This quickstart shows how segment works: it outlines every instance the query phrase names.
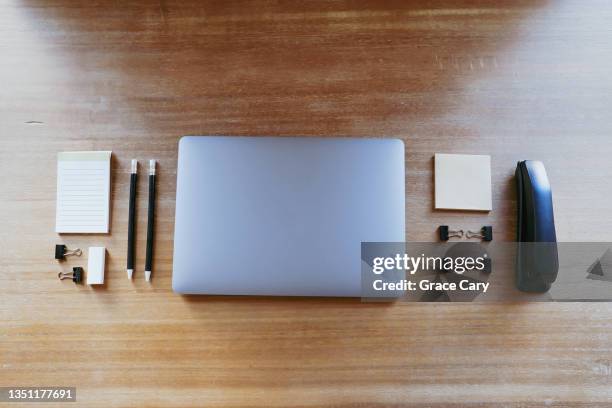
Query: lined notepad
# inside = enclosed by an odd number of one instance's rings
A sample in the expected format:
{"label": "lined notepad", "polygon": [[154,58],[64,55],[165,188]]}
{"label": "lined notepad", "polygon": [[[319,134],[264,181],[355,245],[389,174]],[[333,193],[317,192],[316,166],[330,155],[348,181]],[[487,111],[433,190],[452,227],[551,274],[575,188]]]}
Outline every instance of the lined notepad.
{"label": "lined notepad", "polygon": [[88,152],[62,152],[58,153],[57,181],[56,233],[109,233],[110,199],[110,167],[111,151],[90,151]]}

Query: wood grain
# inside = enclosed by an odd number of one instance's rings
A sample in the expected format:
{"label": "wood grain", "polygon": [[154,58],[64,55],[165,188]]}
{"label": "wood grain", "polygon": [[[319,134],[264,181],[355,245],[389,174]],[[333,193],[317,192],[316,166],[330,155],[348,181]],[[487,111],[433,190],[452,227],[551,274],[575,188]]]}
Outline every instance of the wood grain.
{"label": "wood grain", "polygon": [[[512,240],[515,233],[515,197],[511,178],[516,160],[534,158],[545,161],[553,187],[559,240],[611,241],[612,107],[612,4],[605,1],[490,0],[251,2],[136,0],[120,3],[108,1],[27,0],[0,2],[0,246],[0,386],[77,385],[77,406],[301,406],[612,406],[612,304],[362,304],[358,300],[182,297],[170,291],[177,141],[184,134],[262,135],[391,136],[406,140],[408,240],[433,240],[437,225],[446,224],[472,228],[493,224],[497,240]],[[83,149],[113,150],[112,233],[107,236],[57,236],[54,232],[56,152]],[[433,212],[432,156],[436,151],[492,154],[495,209],[490,213]],[[130,159],[159,159],[154,282],[148,286],[142,277],[146,232],[146,195],[141,188],[138,200],[137,270],[133,283],[125,275]],[[82,247],[105,245],[109,254],[105,288],[94,289],[56,281],[57,272],[85,261],[77,258],[58,266],[51,257],[54,243]]]}

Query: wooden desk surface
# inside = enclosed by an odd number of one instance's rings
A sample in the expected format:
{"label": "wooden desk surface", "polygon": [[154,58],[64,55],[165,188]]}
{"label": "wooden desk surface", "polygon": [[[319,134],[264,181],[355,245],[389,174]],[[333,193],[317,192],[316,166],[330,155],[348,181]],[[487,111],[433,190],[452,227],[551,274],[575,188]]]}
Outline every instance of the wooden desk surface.
{"label": "wooden desk surface", "polygon": [[[580,0],[349,2],[94,1],[26,0],[0,3],[0,386],[77,386],[78,406],[367,406],[480,404],[484,406],[612,406],[612,304],[361,304],[358,300],[180,297],[170,291],[177,140],[183,134],[394,136],[406,140],[408,240],[432,240],[439,223],[474,228],[493,224],[497,240],[512,240],[515,232],[515,198],[512,176],[516,160],[533,157],[545,161],[554,189],[559,240],[611,241],[612,117],[612,3]],[[56,152],[83,149],[113,150],[112,233],[108,236],[58,236],[54,233]],[[432,211],[432,157],[435,151],[492,154],[495,208],[489,215]],[[143,281],[146,217],[145,194],[140,193],[136,277],[132,283],[125,278],[129,160],[159,159],[158,210],[154,281],[150,286]],[[95,289],[56,281],[57,272],[83,262],[83,258],[58,265],[52,259],[53,245],[62,241],[73,246],[106,245],[109,254],[105,288]]]}

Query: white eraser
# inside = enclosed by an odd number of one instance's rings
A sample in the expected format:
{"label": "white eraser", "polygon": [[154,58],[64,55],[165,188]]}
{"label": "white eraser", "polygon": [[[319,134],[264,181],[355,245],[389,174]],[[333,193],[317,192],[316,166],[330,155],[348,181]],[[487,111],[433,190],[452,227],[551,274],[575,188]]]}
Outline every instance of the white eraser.
{"label": "white eraser", "polygon": [[105,258],[106,252],[105,247],[89,247],[88,254],[87,284],[91,285],[104,284]]}

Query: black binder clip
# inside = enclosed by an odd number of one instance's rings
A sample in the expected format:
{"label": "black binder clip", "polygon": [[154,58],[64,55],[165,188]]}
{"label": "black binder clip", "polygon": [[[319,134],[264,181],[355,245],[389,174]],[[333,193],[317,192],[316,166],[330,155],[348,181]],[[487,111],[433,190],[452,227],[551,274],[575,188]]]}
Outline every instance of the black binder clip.
{"label": "black binder clip", "polygon": [[493,237],[492,234],[492,226],[483,226],[479,232],[469,231],[467,231],[466,238],[480,238],[484,241],[492,241]]}
{"label": "black binder clip", "polygon": [[64,244],[59,244],[55,246],[55,259],[60,261],[65,260],[66,255],[67,256],[81,256],[82,252],[79,248],[73,250],[69,250]]}
{"label": "black binder clip", "polygon": [[72,279],[73,282],[78,284],[82,282],[83,278],[84,271],[82,267],[73,267],[73,272],[69,273],[63,272],[59,272],[57,277],[61,280],[68,279]]}
{"label": "black binder clip", "polygon": [[461,230],[449,230],[449,227],[446,225],[442,225],[440,226],[439,227],[439,237],[441,241],[448,241],[450,237],[455,237],[459,238],[463,237],[465,231]]}

